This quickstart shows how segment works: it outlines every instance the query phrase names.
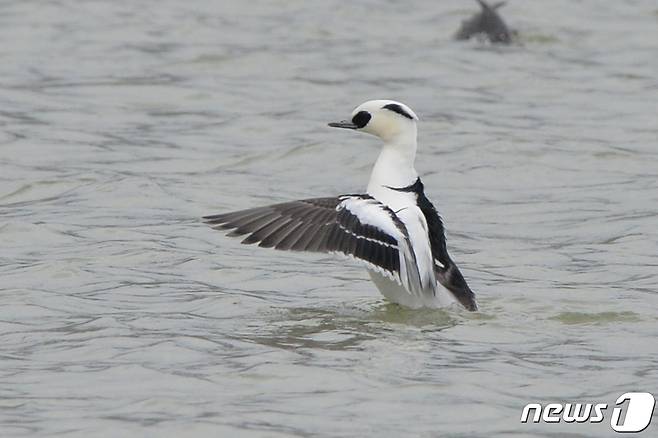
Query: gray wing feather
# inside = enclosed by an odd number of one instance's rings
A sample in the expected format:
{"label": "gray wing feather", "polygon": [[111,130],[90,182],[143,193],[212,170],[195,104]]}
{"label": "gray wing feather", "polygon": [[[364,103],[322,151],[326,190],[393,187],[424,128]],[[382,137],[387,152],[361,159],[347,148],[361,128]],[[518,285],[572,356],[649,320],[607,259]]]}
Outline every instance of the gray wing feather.
{"label": "gray wing feather", "polygon": [[417,291],[420,280],[415,258],[405,227],[392,210],[368,195],[346,195],[333,198],[318,198],[295,201],[205,217],[204,221],[215,229],[229,231],[228,236],[246,236],[241,243],[283,250],[319,252],[338,252],[362,261],[386,274],[412,291]]}

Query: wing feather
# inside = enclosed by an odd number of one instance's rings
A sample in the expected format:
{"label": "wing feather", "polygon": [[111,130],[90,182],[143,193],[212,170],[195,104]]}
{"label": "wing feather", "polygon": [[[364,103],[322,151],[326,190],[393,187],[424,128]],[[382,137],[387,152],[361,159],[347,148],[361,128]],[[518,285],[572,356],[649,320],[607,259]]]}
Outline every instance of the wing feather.
{"label": "wing feather", "polygon": [[420,278],[406,228],[392,210],[368,195],[346,195],[333,198],[322,198],[308,199],[204,217],[205,221],[216,230],[230,230],[229,236],[247,236],[241,242],[245,244],[257,244],[262,247],[271,247],[281,250],[340,253],[363,262],[394,279],[413,293],[421,293]]}

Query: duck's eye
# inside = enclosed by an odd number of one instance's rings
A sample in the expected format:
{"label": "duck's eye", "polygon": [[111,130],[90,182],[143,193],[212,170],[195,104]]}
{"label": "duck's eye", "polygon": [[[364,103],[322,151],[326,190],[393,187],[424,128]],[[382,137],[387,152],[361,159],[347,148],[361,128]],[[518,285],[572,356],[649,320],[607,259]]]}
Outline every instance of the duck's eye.
{"label": "duck's eye", "polygon": [[352,123],[357,126],[358,130],[366,126],[370,120],[371,118],[371,114],[366,111],[359,111],[352,119]]}

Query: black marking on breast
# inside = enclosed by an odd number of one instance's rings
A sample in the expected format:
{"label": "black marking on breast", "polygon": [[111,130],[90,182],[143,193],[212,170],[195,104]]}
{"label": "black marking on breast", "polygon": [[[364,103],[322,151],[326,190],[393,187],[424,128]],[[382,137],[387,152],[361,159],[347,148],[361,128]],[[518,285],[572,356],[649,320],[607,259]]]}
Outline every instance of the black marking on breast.
{"label": "black marking on breast", "polygon": [[398,187],[384,186],[390,189],[402,192],[412,192],[416,194],[417,196],[421,194],[425,195],[424,194],[424,187],[420,179],[421,178],[417,178],[415,182],[413,184],[403,187]]}

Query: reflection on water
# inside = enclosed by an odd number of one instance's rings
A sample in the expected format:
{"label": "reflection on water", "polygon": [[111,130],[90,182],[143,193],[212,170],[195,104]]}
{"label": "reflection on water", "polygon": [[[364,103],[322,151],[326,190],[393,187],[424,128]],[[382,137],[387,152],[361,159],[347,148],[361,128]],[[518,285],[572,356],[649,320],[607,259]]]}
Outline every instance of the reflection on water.
{"label": "reflection on water", "polygon": [[618,322],[638,322],[642,321],[639,315],[633,312],[627,311],[625,312],[607,312],[593,313],[571,312],[563,312],[555,316],[551,317],[551,319],[567,324],[608,324]]}
{"label": "reflection on water", "polygon": [[[0,103],[0,436],[481,436],[610,436],[606,425],[519,426],[520,409],[528,402],[613,402],[622,392],[652,390],[658,380],[657,318],[658,204],[656,85],[658,28],[655,4],[648,0],[613,2],[509,2],[503,13],[520,34],[520,43],[506,48],[449,39],[473,6],[447,2],[310,2],[72,2],[55,2],[6,2],[0,6]],[[474,314],[456,309],[414,311],[385,303],[360,267],[322,255],[282,253],[244,246],[205,227],[200,216],[272,202],[363,190],[378,147],[375,139],[328,130],[325,123],[346,117],[356,104],[375,97],[406,101],[421,117],[418,171],[447,224],[450,250],[478,295],[481,311]]]}
{"label": "reflection on water", "polygon": [[250,340],[268,346],[291,349],[304,348],[346,350],[359,347],[366,341],[379,338],[382,334],[395,331],[397,325],[416,327],[425,330],[438,331],[455,326],[458,322],[457,315],[452,315],[446,310],[434,309],[411,310],[391,303],[383,303],[368,311],[343,308],[336,310],[309,308],[293,308],[271,313],[270,318],[264,315],[269,329],[254,335],[241,337],[242,340]]}

